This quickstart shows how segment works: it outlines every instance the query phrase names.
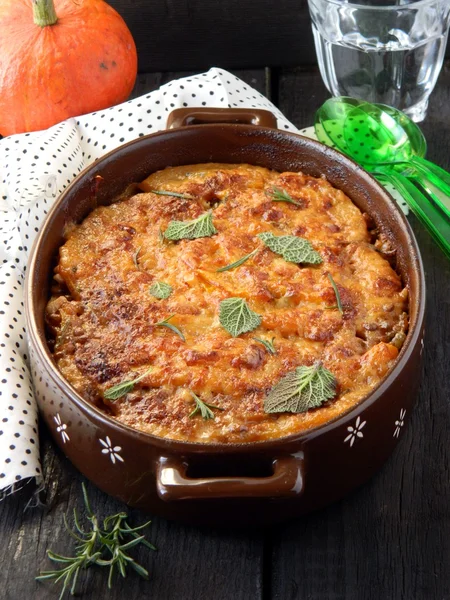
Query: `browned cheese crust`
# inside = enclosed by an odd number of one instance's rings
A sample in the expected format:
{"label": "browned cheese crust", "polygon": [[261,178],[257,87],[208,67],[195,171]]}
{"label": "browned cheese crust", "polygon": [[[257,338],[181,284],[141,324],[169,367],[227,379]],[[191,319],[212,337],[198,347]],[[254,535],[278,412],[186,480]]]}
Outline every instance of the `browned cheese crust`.
{"label": "browned cheese crust", "polygon": [[[408,293],[385,257],[386,241],[369,231],[368,220],[343,192],[332,187],[326,180],[297,173],[280,173],[249,165],[207,164],[166,169],[150,176],[130,198],[94,210],[81,224],[72,228],[60,250],[53,293],[47,307],[48,336],[59,371],[81,395],[124,424],[158,436],[197,442],[246,442],[269,439],[305,431],[338,417],[365,397],[391,370],[408,327]],[[320,360],[336,376],[338,384],[337,397],[316,409],[299,414],[265,414],[263,404],[265,395],[281,377],[299,365],[311,365]],[[296,235],[307,239],[324,260],[320,265],[298,265],[287,261],[264,246],[256,234],[267,231],[277,235]],[[260,327],[234,338],[219,323],[219,303],[228,297],[242,297],[262,319]],[[192,220],[211,208],[217,235],[171,243],[161,237],[171,220]],[[126,395],[114,401],[103,398],[107,388],[142,375],[151,366],[151,371]],[[189,416],[195,406],[190,389],[204,401],[224,409],[214,411],[215,419],[204,420],[199,413]],[[167,282],[174,290],[168,299],[158,300],[148,292],[155,281]],[[273,201],[268,193],[274,186],[286,191],[299,205]],[[216,271],[257,248],[261,250],[238,268],[224,272]],[[173,314],[170,322],[184,332],[185,342],[170,329],[154,325]],[[329,307],[337,304],[328,274],[336,281],[344,312]],[[277,354],[272,355],[254,338],[273,339]],[[156,195],[149,190],[170,190],[193,198]]]}

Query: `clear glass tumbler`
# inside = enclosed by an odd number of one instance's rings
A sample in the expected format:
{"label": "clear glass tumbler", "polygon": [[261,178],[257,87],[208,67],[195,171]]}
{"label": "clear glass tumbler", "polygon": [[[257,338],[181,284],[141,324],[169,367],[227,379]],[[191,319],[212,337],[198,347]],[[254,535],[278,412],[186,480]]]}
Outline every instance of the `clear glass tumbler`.
{"label": "clear glass tumbler", "polygon": [[442,66],[450,21],[450,0],[308,0],[320,72],[325,84],[333,96],[348,96],[369,101],[387,104],[403,110],[417,123],[425,118],[429,96],[434,87]]}

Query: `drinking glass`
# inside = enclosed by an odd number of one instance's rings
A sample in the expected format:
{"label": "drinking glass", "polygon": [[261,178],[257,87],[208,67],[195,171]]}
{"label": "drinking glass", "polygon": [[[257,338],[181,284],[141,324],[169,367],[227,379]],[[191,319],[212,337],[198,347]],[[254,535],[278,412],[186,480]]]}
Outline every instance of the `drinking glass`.
{"label": "drinking glass", "polygon": [[319,67],[324,83],[333,96],[348,96],[372,102],[387,104],[402,110],[418,123],[425,118],[429,96],[434,87],[442,66],[450,21],[450,0],[308,0]]}

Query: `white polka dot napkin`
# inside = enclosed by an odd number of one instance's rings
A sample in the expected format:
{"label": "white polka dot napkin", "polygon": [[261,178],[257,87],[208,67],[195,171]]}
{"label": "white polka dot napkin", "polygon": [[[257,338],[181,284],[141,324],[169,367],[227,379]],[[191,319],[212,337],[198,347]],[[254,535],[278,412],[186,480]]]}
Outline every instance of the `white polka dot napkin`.
{"label": "white polka dot napkin", "polygon": [[173,81],[153,92],[109,109],[65,121],[45,131],[11,136],[0,140],[0,419],[0,497],[12,493],[29,480],[42,483],[37,426],[37,413],[28,366],[23,301],[23,283],[29,251],[41,224],[54,200],[83,169],[107,152],[133,139],[165,128],[167,116],[172,109],[186,106],[253,107],[269,109],[277,116],[279,129],[298,131],[267,98],[233,75],[221,69],[214,68],[206,73]]}

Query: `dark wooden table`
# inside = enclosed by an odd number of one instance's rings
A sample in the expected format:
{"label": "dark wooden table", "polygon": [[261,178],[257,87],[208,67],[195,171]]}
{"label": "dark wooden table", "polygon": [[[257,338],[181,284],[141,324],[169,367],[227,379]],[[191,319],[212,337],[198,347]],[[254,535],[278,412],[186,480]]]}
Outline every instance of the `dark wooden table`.
{"label": "dark wooden table", "polygon": [[[107,589],[105,576],[97,570],[88,570],[80,581],[79,590],[85,600],[103,599],[206,600],[449,600],[450,591],[450,265],[412,216],[410,221],[417,236],[424,260],[428,287],[426,340],[421,390],[411,422],[393,455],[378,475],[362,488],[337,504],[298,520],[276,527],[250,531],[210,529],[184,526],[155,517],[147,537],[158,546],[158,553],[149,553],[145,548],[136,552],[137,558],[151,571],[151,580],[146,582],[133,573],[125,580],[117,579],[111,592]],[[55,446],[42,425],[41,434],[45,482],[44,505],[23,510],[32,490],[26,490],[0,503],[0,598],[11,600],[58,599],[57,588],[33,581],[37,571],[50,568],[45,551],[50,548],[63,554],[71,552],[71,543],[64,530],[63,515],[82,505],[81,483],[84,479]],[[299,128],[312,124],[314,112],[328,95],[315,68],[235,71],[241,78],[270,97]],[[423,127],[429,146],[429,157],[450,171],[450,64],[446,64],[431,99],[429,113]],[[102,516],[126,509],[124,506],[86,482],[93,509]],[[134,95],[139,95],[185,73],[155,73],[139,76]],[[143,523],[149,516],[135,510],[128,510],[133,524]]]}

